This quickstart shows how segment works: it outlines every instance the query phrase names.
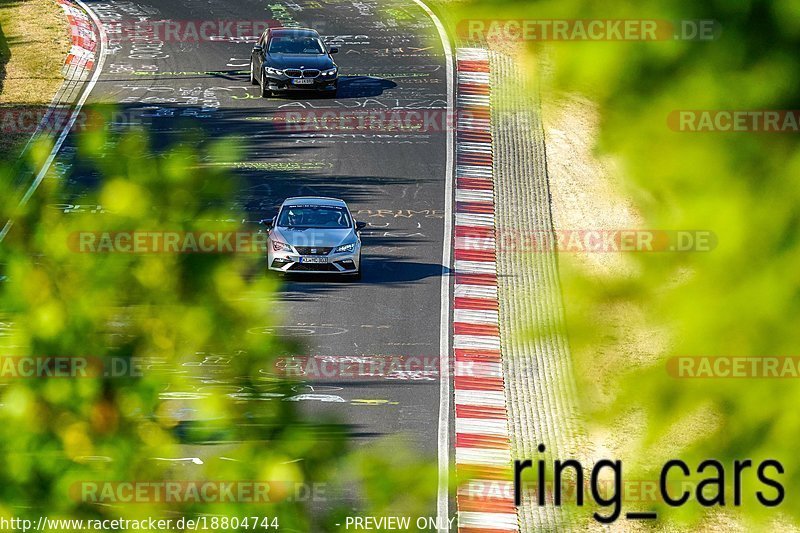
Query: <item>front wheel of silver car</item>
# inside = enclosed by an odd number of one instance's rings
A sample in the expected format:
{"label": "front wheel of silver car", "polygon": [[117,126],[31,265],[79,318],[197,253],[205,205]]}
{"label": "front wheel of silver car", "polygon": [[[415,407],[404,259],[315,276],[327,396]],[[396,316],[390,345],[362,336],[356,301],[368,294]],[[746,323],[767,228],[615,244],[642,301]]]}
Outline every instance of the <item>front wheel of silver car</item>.
{"label": "front wheel of silver car", "polygon": [[362,278],[362,273],[363,267],[361,259],[361,256],[359,256],[359,267],[356,273],[350,275],[350,279],[353,281],[360,281]]}

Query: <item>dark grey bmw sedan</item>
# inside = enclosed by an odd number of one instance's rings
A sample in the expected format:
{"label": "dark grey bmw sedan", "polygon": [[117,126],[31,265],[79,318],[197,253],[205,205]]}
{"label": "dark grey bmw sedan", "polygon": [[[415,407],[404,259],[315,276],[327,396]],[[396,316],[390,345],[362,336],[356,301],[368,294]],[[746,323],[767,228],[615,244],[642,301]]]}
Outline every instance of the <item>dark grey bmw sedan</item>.
{"label": "dark grey bmw sedan", "polygon": [[298,28],[270,28],[262,35],[252,50],[250,68],[250,79],[252,84],[260,86],[261,97],[268,97],[274,92],[297,90],[311,90],[335,95],[338,88],[338,68],[330,55],[338,52],[338,47],[328,47],[315,30]]}

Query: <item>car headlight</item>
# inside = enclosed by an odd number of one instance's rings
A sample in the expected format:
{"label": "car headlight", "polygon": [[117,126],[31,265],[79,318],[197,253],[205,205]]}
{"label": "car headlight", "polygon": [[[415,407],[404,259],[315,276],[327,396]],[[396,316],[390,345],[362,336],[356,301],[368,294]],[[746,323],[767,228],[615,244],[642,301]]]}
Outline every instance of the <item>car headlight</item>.
{"label": "car headlight", "polygon": [[354,243],[351,243],[339,246],[335,249],[335,253],[349,253],[354,252],[356,245],[355,241]]}
{"label": "car headlight", "polygon": [[272,241],[272,245],[273,251],[277,252],[280,251],[284,251],[291,252],[292,250],[291,246],[285,243],[278,241]]}
{"label": "car headlight", "polygon": [[337,68],[333,68],[328,70],[322,71],[322,75],[325,76],[332,76],[336,75],[337,71]]}
{"label": "car headlight", "polygon": [[280,69],[276,69],[271,67],[265,67],[266,73],[272,75],[283,75],[284,71]]}

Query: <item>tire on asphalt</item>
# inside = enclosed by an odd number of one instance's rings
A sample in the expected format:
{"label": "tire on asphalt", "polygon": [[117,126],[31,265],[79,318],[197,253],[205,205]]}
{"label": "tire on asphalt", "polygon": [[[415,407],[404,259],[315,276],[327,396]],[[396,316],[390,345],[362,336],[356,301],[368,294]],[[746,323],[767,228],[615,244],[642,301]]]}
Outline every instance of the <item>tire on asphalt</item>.
{"label": "tire on asphalt", "polygon": [[359,256],[359,267],[358,271],[354,274],[350,275],[350,280],[353,281],[359,281],[362,279],[362,275],[363,265],[361,260],[361,256]]}

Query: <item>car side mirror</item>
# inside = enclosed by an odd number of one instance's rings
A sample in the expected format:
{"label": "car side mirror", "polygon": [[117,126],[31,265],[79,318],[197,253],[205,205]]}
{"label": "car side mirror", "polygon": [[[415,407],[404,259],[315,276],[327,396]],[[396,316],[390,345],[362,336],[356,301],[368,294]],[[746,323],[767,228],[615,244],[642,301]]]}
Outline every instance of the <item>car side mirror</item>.
{"label": "car side mirror", "polygon": [[263,47],[262,45],[258,45],[258,44],[253,47],[253,52],[262,52],[264,48]]}
{"label": "car side mirror", "polygon": [[329,49],[329,54],[335,54],[339,52],[339,47],[337,46],[331,46]]}
{"label": "car side mirror", "polygon": [[275,225],[276,219],[276,217],[272,217],[274,218],[260,220],[259,223],[260,224],[264,226],[268,229],[272,229]]}
{"label": "car side mirror", "polygon": [[365,227],[366,229],[367,223],[362,221],[360,222],[356,222],[356,230],[359,231],[363,230]]}

